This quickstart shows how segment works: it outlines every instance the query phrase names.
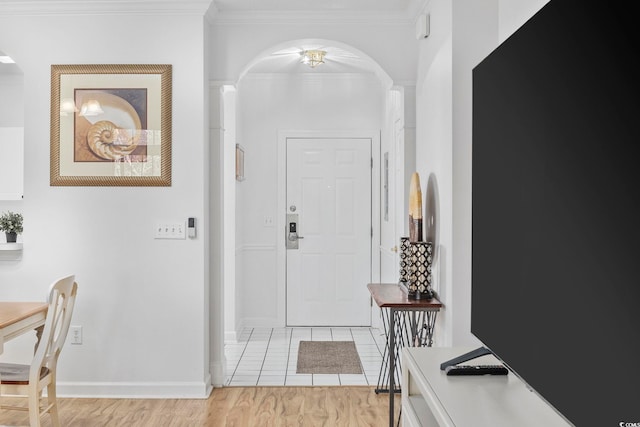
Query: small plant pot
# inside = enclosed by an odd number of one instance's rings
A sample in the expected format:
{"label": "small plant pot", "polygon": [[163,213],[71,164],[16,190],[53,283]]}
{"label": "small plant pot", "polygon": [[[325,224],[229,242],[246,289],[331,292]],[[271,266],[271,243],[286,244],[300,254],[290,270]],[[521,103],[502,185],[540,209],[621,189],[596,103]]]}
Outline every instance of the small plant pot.
{"label": "small plant pot", "polygon": [[8,243],[15,243],[17,240],[17,233],[13,232],[5,232],[7,244]]}

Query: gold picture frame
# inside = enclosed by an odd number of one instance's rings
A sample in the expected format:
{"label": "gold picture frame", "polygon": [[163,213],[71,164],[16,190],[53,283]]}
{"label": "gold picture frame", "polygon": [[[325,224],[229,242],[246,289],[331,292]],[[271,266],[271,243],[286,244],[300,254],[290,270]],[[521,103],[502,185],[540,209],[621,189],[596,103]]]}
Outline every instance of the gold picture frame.
{"label": "gold picture frame", "polygon": [[91,65],[51,65],[50,182],[50,186],[171,186],[172,96],[172,66],[168,64],[149,64],[145,65],[121,64],[108,65],[95,64]]}

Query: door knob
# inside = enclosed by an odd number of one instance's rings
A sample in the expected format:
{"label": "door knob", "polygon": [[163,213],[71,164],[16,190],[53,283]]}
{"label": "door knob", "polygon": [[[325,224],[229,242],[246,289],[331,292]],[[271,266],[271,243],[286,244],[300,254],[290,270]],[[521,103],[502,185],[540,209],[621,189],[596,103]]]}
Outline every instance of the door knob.
{"label": "door knob", "polygon": [[398,247],[397,245],[393,247],[390,250],[393,252],[397,253],[398,251]]}
{"label": "door knob", "polygon": [[297,233],[293,232],[288,234],[288,240],[291,241],[295,241],[299,239],[304,239],[304,237],[303,236],[299,236]]}

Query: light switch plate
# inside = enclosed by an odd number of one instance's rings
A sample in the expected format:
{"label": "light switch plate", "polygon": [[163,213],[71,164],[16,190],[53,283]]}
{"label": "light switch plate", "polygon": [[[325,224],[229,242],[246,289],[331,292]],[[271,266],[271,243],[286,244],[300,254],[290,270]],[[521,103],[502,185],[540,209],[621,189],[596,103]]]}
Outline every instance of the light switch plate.
{"label": "light switch plate", "polygon": [[166,222],[160,222],[156,223],[155,228],[154,239],[186,239],[186,226],[184,221],[168,221]]}

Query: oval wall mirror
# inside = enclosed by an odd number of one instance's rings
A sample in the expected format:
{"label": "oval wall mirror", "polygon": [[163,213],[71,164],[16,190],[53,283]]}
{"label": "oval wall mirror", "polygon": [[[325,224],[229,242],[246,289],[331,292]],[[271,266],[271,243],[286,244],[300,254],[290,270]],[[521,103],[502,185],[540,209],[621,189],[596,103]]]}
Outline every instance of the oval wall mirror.
{"label": "oval wall mirror", "polygon": [[0,200],[21,200],[23,196],[24,163],[24,79],[22,71],[9,55],[0,49],[0,159],[2,159],[2,167],[0,167]]}
{"label": "oval wall mirror", "polygon": [[432,242],[433,246],[433,259],[434,265],[438,254],[438,239],[439,235],[438,224],[438,192],[437,183],[435,175],[432,172],[429,176],[426,189],[425,206],[425,240],[428,242]]}

